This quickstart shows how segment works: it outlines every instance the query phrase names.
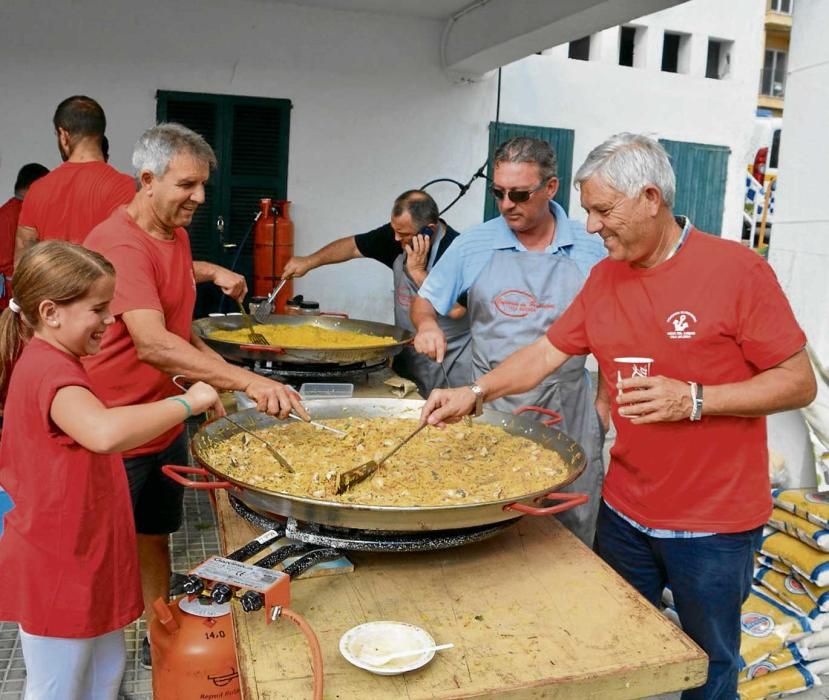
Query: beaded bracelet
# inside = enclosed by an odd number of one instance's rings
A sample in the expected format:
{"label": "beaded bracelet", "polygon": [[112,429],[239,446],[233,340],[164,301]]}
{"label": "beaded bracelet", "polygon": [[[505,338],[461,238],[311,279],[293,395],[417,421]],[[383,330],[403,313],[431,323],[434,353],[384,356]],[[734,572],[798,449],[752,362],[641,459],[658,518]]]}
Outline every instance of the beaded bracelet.
{"label": "beaded bracelet", "polygon": [[168,397],[166,400],[170,400],[178,402],[184,406],[187,412],[186,418],[192,417],[192,409],[189,403],[182,397],[178,396]]}

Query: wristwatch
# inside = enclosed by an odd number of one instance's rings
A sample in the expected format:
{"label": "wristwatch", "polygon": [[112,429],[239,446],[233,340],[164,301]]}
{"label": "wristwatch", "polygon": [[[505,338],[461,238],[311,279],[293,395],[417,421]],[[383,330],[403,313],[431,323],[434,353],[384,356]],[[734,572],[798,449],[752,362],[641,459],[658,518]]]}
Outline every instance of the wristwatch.
{"label": "wristwatch", "polygon": [[691,396],[693,405],[692,407],[692,411],[689,417],[689,421],[698,421],[702,418],[703,402],[703,385],[695,382],[689,382],[691,389]]}
{"label": "wristwatch", "polygon": [[474,417],[478,417],[482,415],[483,411],[484,389],[477,384],[473,384],[469,386],[471,391],[475,394],[476,399],[475,406],[473,414]]}

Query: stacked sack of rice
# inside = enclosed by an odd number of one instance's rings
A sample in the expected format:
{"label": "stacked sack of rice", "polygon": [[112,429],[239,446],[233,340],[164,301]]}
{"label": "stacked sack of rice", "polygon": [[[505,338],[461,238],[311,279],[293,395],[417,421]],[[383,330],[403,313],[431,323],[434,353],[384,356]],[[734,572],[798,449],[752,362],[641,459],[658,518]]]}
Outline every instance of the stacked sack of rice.
{"label": "stacked sack of rice", "polygon": [[773,494],[775,507],[758,553],[754,587],[742,610],[741,670],[738,691],[740,700],[759,700],[794,694],[821,683],[820,675],[829,672],[829,495],[806,489],[774,489]]}

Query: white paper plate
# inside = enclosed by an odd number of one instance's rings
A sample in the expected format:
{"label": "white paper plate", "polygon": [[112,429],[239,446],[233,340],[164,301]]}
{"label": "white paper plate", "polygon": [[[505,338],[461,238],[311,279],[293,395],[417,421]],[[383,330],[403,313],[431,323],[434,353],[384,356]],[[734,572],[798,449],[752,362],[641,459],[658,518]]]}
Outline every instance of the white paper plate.
{"label": "white paper plate", "polygon": [[382,655],[410,649],[423,648],[436,645],[430,634],[421,628],[407,623],[390,621],[378,621],[361,624],[347,631],[340,639],[339,648],[342,655],[355,666],[379,675],[396,675],[417,669],[429,663],[436,653],[432,650],[412,657],[395,659],[382,666],[373,666],[362,659],[360,654]]}

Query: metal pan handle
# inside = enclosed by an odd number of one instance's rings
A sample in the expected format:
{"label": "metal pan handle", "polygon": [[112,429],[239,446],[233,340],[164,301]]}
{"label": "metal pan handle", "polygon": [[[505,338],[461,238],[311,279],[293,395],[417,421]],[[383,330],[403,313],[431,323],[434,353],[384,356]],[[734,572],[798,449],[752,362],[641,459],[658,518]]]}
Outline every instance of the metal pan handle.
{"label": "metal pan handle", "polygon": [[514,510],[528,515],[541,516],[563,512],[577,506],[588,502],[589,498],[588,494],[565,492],[551,492],[540,498],[556,501],[562,501],[557,505],[551,506],[544,508],[540,508],[520,503],[509,504],[504,506],[502,510]]}
{"label": "metal pan handle", "polygon": [[513,415],[519,415],[527,411],[534,411],[551,417],[549,419],[540,421],[544,425],[548,427],[554,426],[562,421],[562,416],[557,412],[543,407],[535,406],[523,406],[513,410]]}
{"label": "metal pan handle", "polygon": [[231,482],[223,481],[197,481],[189,479],[184,475],[189,474],[207,477],[210,475],[208,471],[202,468],[174,465],[165,465],[160,469],[166,476],[182,486],[199,490],[211,490],[230,489],[234,486]]}

